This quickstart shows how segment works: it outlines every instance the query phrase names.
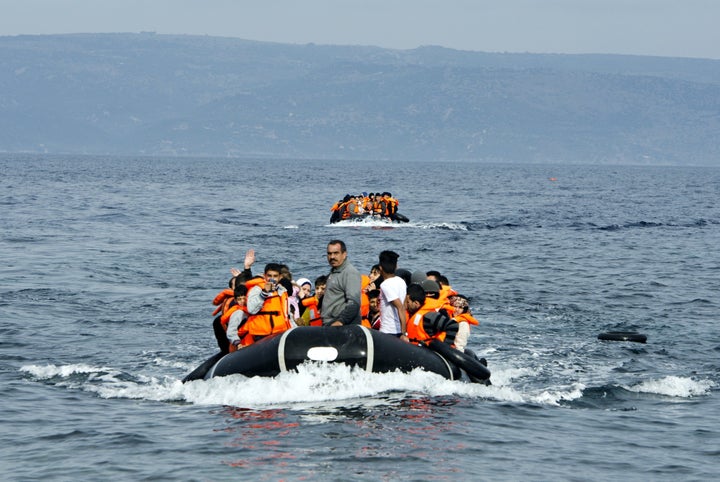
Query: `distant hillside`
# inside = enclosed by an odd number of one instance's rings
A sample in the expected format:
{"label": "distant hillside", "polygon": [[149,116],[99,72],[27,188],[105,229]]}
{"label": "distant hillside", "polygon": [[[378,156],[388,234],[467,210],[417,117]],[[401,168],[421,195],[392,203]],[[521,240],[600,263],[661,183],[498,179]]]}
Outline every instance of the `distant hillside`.
{"label": "distant hillside", "polygon": [[0,152],[22,152],[358,159],[458,160],[462,159],[525,162],[691,164],[720,165],[720,61],[709,60],[601,55],[544,55],[465,52],[433,47],[404,51],[365,47],[273,44],[215,37],[142,34],[81,34],[67,35],[0,37]]}

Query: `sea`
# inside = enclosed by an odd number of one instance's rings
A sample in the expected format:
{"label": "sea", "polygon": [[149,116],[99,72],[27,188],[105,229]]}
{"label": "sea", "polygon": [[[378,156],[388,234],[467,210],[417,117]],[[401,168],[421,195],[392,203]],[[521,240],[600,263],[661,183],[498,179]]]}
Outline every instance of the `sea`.
{"label": "sea", "polygon": [[[407,481],[507,480],[514,481],[716,481],[720,470],[720,167],[529,164],[495,164],[464,162],[358,161],[31,155],[0,153],[0,478],[10,481],[100,480]],[[384,249],[398,252],[400,268],[442,272],[456,291],[466,295],[480,325],[473,328],[467,346],[486,359],[492,373],[491,386],[448,380],[426,372],[371,374],[341,366],[312,363],[273,378],[233,376],[182,383],[180,379],[217,351],[212,328],[213,300],[252,247],[256,253],[255,274],[268,262],[287,263],[294,276],[313,279],[329,271],[324,249],[335,238],[346,242],[351,263],[366,274]],[[408,223],[391,225],[374,222],[329,224],[331,205],[347,193],[391,191]],[[647,343],[599,340],[599,333],[630,330],[647,336]]]}

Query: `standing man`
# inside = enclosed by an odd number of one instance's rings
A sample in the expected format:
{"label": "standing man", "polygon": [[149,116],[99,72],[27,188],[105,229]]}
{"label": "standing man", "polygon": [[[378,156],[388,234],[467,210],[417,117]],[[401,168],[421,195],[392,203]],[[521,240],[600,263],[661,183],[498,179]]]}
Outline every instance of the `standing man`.
{"label": "standing man", "polygon": [[379,264],[381,276],[384,279],[380,285],[380,331],[384,333],[390,334],[398,337],[404,341],[409,341],[407,332],[405,302],[407,286],[404,280],[400,277],[396,276],[398,254],[392,251],[382,251],[379,256]]}
{"label": "standing man", "polygon": [[327,259],[331,269],[328,277],[327,284],[323,299],[321,312],[324,326],[338,326],[361,323],[360,309],[361,277],[360,273],[347,259],[347,251],[345,243],[340,240],[331,240],[327,246]]}

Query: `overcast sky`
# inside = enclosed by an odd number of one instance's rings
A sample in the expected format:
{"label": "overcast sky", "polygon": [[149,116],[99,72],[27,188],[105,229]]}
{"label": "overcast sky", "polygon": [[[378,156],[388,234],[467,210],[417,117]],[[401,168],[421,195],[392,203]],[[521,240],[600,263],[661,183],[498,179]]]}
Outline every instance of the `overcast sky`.
{"label": "overcast sky", "polygon": [[455,49],[496,52],[569,53],[612,53],[720,59],[720,0],[190,0],[0,0],[0,35],[153,31],[164,34],[194,34],[235,37],[254,40],[295,43],[371,45],[389,48],[410,49],[423,45],[438,45]]}

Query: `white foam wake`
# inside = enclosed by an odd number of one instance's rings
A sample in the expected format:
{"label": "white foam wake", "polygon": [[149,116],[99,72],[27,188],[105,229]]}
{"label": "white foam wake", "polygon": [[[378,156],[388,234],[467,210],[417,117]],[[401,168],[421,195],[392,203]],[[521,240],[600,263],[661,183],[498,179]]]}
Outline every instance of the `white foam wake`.
{"label": "white foam wake", "polygon": [[369,218],[365,218],[360,220],[346,220],[331,224],[324,225],[327,227],[344,228],[353,228],[364,227],[388,229],[394,228],[407,229],[437,229],[456,230],[467,231],[467,226],[457,223],[442,222],[436,223],[422,223],[416,222],[398,223]]}
{"label": "white foam wake", "polygon": [[[417,369],[408,374],[397,372],[380,374],[367,372],[340,364],[306,363],[298,367],[298,372],[283,373],[274,378],[256,377],[250,378],[238,375],[182,383],[179,378],[168,376],[131,375],[110,367],[79,364],[59,366],[49,364],[24,366],[20,369],[36,379],[56,386],[82,390],[104,398],[119,398],[188,403],[198,405],[226,405],[246,408],[261,409],[270,407],[300,409],[318,406],[344,406],[350,401],[363,405],[387,403],[389,399],[401,399],[406,396],[454,396],[520,403],[532,403],[551,405],[581,396],[582,386],[573,386],[544,390],[515,388],[514,379],[533,378],[527,369],[494,367],[492,386],[448,380],[438,375]],[[156,366],[166,367],[176,365],[156,360]]]}
{"label": "white foam wake", "polygon": [[709,380],[696,380],[686,377],[668,376],[657,380],[648,380],[632,386],[623,386],[626,390],[639,393],[651,393],[674,397],[688,398],[696,396],[706,395],[715,384]]}

